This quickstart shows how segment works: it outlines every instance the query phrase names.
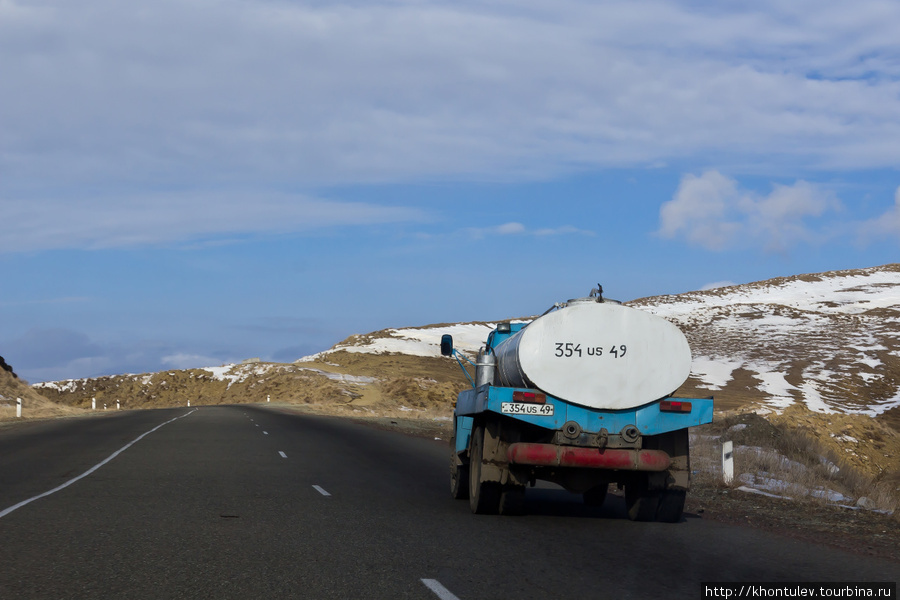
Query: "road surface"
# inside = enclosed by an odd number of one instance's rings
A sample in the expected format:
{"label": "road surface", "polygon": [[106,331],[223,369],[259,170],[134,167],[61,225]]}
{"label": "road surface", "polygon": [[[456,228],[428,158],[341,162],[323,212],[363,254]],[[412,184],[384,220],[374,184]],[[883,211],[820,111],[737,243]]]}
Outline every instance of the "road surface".
{"label": "road surface", "polygon": [[451,500],[448,489],[446,442],[411,437],[332,418],[294,414],[285,409],[246,405],[120,412],[93,417],[29,423],[0,430],[0,598],[342,598],[482,599],[613,598],[620,599],[701,598],[701,582],[845,581],[898,581],[900,564],[847,553],[750,529],[706,521],[691,514],[680,524],[628,522],[621,498],[610,496],[602,509],[582,507],[579,497],[554,489],[530,489],[526,517],[473,516],[465,502]]}

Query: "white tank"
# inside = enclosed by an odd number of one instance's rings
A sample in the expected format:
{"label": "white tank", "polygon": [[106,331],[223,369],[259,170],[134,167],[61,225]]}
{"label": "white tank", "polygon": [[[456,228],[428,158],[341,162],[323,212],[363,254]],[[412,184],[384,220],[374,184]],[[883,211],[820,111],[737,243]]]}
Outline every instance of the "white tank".
{"label": "white tank", "polygon": [[615,303],[584,299],[569,302],[567,306],[538,318],[496,348],[497,376],[502,386],[536,388],[550,395],[582,406],[601,409],[627,409],[643,405],[673,393],[690,376],[691,352],[685,336],[675,325],[660,317]]}

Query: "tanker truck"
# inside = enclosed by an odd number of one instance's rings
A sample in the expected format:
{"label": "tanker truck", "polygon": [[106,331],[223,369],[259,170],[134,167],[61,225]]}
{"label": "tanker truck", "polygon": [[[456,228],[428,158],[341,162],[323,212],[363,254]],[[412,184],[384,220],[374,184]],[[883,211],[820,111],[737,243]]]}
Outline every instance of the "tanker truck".
{"label": "tanker truck", "polygon": [[[713,398],[686,398],[672,396],[691,373],[691,352],[683,332],[668,320],[605,298],[600,285],[588,297],[558,303],[530,322],[500,322],[487,338],[474,363],[453,347],[452,335],[442,335],[441,354],[455,357],[472,385],[460,393],[455,404],[450,452],[450,489],[454,499],[468,499],[473,514],[523,514],[526,488],[541,480],[553,482],[574,493],[582,494],[585,505],[602,506],[611,483],[623,490],[628,517],[636,521],[680,522],[690,481],[689,427],[712,422]],[[475,367],[473,379],[461,358]]]}

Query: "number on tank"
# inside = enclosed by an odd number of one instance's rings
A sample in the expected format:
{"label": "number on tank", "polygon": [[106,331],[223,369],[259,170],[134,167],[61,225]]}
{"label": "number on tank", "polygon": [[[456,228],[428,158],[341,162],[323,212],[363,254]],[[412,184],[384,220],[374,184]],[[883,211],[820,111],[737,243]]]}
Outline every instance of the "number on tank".
{"label": "number on tank", "polygon": [[609,346],[605,350],[603,346],[591,346],[583,347],[580,343],[568,342],[555,342],[554,356],[560,358],[567,358],[587,356],[596,357],[601,357],[605,354],[612,358],[623,358],[627,352],[627,345],[623,344]]}

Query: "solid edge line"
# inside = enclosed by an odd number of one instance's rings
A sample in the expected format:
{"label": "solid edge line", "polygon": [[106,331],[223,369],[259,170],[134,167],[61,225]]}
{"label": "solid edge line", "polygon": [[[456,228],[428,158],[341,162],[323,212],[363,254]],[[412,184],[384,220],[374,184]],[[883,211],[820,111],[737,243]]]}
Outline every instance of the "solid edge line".
{"label": "solid edge line", "polygon": [[318,491],[318,492],[324,496],[331,496],[331,494],[318,485],[313,485],[312,487]]}
{"label": "solid edge line", "polygon": [[420,581],[433,592],[442,600],[460,600],[457,596],[452,593],[435,579],[421,579]]}
{"label": "solid edge line", "polygon": [[0,512],[0,519],[16,510],[36,500],[53,494],[67,487],[81,479],[91,474],[110,461],[137,442],[149,434],[174,421],[187,416],[198,410],[195,409],[183,415],[176,417],[157,426],[141,435],[115,452],[104,460],[80,475],[46,492],[23,501]]}

